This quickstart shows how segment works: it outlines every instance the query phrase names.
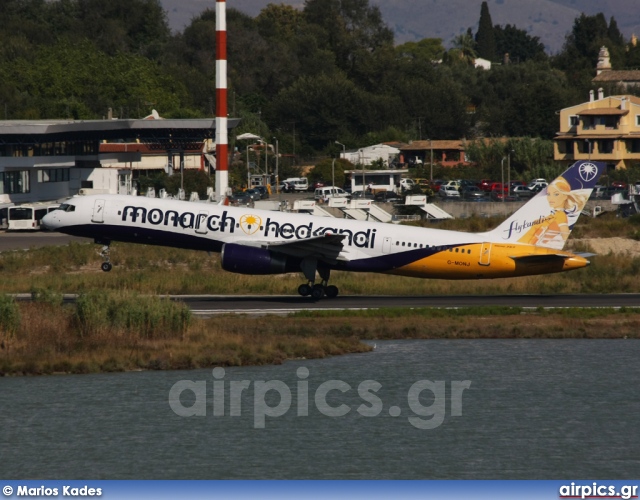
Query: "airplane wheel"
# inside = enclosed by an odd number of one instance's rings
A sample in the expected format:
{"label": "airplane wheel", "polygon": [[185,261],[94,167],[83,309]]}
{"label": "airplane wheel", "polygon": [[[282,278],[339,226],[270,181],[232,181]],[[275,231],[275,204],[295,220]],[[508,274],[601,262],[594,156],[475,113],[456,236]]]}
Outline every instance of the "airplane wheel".
{"label": "airplane wheel", "polygon": [[111,271],[112,267],[112,264],[108,262],[105,262],[101,264],[101,267],[102,271],[107,272]]}
{"label": "airplane wheel", "polygon": [[311,295],[312,291],[311,287],[307,284],[303,284],[298,287],[298,292],[301,296],[305,297]]}
{"label": "airplane wheel", "polygon": [[325,295],[329,298],[334,298],[338,295],[339,291],[338,287],[333,285],[330,285],[325,288]]}
{"label": "airplane wheel", "polygon": [[314,285],[313,289],[312,287],[311,295],[313,299],[321,299],[324,295],[325,294],[324,287],[321,285]]}

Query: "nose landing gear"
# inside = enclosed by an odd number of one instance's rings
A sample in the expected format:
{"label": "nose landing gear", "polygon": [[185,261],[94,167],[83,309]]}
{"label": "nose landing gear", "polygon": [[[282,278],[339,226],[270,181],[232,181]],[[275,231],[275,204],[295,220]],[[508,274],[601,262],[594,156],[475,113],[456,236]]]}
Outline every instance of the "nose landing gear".
{"label": "nose landing gear", "polygon": [[111,271],[112,265],[110,262],[110,242],[106,242],[103,246],[99,254],[105,260],[101,265],[102,271],[107,272]]}

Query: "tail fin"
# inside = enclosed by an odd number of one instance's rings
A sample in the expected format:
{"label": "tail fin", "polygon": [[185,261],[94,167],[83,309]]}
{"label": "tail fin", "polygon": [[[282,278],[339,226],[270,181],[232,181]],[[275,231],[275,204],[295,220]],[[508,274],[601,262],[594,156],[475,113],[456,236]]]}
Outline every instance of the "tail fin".
{"label": "tail fin", "polygon": [[605,168],[605,164],[601,162],[589,161],[578,161],[569,168],[495,229],[485,234],[493,241],[521,243],[562,250],[569,235],[597,182]]}

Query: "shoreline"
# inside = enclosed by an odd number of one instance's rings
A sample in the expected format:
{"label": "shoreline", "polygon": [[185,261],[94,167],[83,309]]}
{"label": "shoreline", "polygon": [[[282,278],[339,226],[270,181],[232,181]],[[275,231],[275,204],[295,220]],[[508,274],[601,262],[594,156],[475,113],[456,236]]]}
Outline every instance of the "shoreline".
{"label": "shoreline", "polygon": [[57,375],[138,371],[199,369],[220,366],[277,365],[293,359],[320,359],[331,356],[371,352],[373,348],[363,341],[399,340],[540,339],[640,339],[640,310],[572,309],[549,311],[525,312],[518,308],[492,308],[468,310],[446,310],[425,308],[395,311],[371,311],[338,316],[327,313],[296,314],[285,317],[262,317],[259,321],[245,316],[227,316],[204,320],[195,320],[184,334],[175,338],[142,340],[123,337],[121,332],[104,332],[97,338],[80,340],[64,348],[51,337],[31,347],[18,339],[0,349],[0,376]]}

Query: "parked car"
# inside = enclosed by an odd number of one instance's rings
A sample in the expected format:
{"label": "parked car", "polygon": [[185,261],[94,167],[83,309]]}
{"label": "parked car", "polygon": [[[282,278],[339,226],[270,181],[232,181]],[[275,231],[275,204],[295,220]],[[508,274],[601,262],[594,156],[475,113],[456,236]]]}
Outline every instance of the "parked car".
{"label": "parked car", "polygon": [[494,201],[503,202],[501,201],[508,202],[514,202],[519,200],[516,196],[508,194],[504,192],[500,192],[500,190],[496,190],[498,191],[492,191],[491,194],[491,200]]}
{"label": "parked car", "polygon": [[261,199],[261,192],[255,188],[251,188],[246,190],[245,193],[247,195],[251,198],[252,201],[256,201]]}
{"label": "parked car", "polygon": [[317,201],[323,201],[329,198],[349,198],[351,195],[342,189],[337,187],[331,186],[326,186],[318,188],[314,191],[314,199]]}
{"label": "parked car", "polygon": [[436,193],[438,192],[441,186],[444,182],[443,180],[434,180],[430,185],[431,189]]}
{"label": "parked car", "polygon": [[458,190],[459,191],[462,185],[460,180],[450,180],[441,185],[441,189],[445,186],[451,186]]}
{"label": "parked car", "polygon": [[492,193],[501,191],[505,193],[508,193],[508,187],[506,184],[502,185],[504,184],[497,182],[491,183],[491,187],[490,192]]}
{"label": "parked car", "polygon": [[461,191],[461,195],[464,200],[468,200],[473,201],[486,199],[486,193],[477,186],[464,186]]}
{"label": "parked car", "polygon": [[532,187],[529,188],[532,192],[533,193],[535,194],[539,192],[543,189],[547,187],[548,185],[545,181],[544,183],[540,183],[536,184]]}
{"label": "parked car", "polygon": [[515,185],[512,190],[512,194],[520,198],[530,198],[535,194],[532,190],[527,187],[523,185]]}
{"label": "parked car", "polygon": [[363,191],[355,191],[357,192],[351,194],[351,198],[355,200],[356,199],[365,199],[374,200],[374,194],[369,192]]}
{"label": "parked car", "polygon": [[412,190],[415,185],[415,181],[414,183],[413,179],[407,178],[402,178],[400,181],[400,185],[401,189],[407,191]]}
{"label": "parked car", "polygon": [[398,201],[403,198],[394,192],[390,191],[382,191],[374,194],[374,201],[379,202],[391,202]]}
{"label": "parked car", "polygon": [[269,192],[267,187],[262,185],[258,186],[254,186],[254,190],[258,191],[260,194],[261,199],[268,199],[269,197]]}
{"label": "parked car", "polygon": [[252,203],[252,199],[250,195],[245,192],[233,192],[229,197],[229,203],[232,205],[249,205]]}
{"label": "parked car", "polygon": [[442,185],[438,192],[439,196],[445,199],[460,199],[460,193],[457,188],[453,185]]}
{"label": "parked car", "polygon": [[310,184],[309,191],[310,192],[315,192],[316,189],[330,185],[326,183],[327,182],[323,180],[319,180]]}
{"label": "parked car", "polygon": [[541,191],[540,190],[548,185],[546,179],[542,178],[536,178],[538,179],[533,179],[527,186],[529,189],[534,190],[534,188],[538,188],[537,191]]}
{"label": "parked car", "polygon": [[492,191],[491,190],[491,186],[493,183],[493,181],[489,179],[481,179],[477,185],[480,189],[486,192]]}
{"label": "parked car", "polygon": [[[281,191],[286,192],[303,191],[307,191],[309,187],[308,180],[306,177],[301,177],[297,178],[291,178],[285,179],[281,185],[279,186]],[[287,190],[284,189],[287,188]]]}

